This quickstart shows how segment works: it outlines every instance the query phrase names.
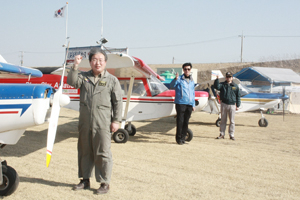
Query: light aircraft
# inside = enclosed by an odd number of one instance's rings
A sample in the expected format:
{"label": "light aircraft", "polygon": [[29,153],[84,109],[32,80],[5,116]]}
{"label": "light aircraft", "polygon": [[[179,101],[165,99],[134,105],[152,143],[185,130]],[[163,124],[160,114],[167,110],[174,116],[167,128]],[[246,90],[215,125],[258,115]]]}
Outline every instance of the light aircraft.
{"label": "light aircraft", "polygon": [[[13,145],[17,143],[24,132],[25,132],[26,128],[42,124],[49,120],[49,125],[47,143],[47,167],[48,167],[52,153],[55,138],[60,106],[64,106],[70,102],[70,98],[66,95],[61,94],[61,87],[57,91],[51,86],[47,84],[21,84],[6,83],[4,84],[0,84],[0,124],[1,122],[0,131],[0,147],[2,148],[7,145]],[[0,79],[2,83],[4,79],[8,81],[8,77],[29,81],[35,77],[41,78],[43,76],[42,72],[38,70],[15,65],[7,63],[4,58],[0,54]],[[0,159],[0,196],[6,196],[12,194],[17,189],[19,182],[19,178],[15,169],[7,165],[7,162]]]}
{"label": "light aircraft", "polygon": [[[259,119],[258,123],[260,127],[267,127],[268,123],[267,119],[263,116],[263,111],[278,105],[281,101],[285,102],[289,97],[285,93],[281,94],[275,93],[255,93],[245,86],[241,84],[240,80],[234,77],[233,78],[233,82],[239,86],[241,95],[241,105],[237,113],[242,112],[259,110],[261,114],[261,118]],[[220,126],[221,119],[220,108],[220,101],[218,98],[218,92],[213,89],[213,84],[215,79],[218,74],[220,82],[226,81],[222,74],[220,70],[212,70],[212,80],[200,83],[202,86],[207,84],[207,88],[210,92],[210,96],[208,104],[203,110],[210,113],[216,113],[219,115],[216,121],[216,126]]]}
{"label": "light aircraft", "polygon": [[[130,122],[135,121],[171,116],[175,116],[176,112],[174,104],[175,94],[175,90],[170,90],[161,82],[162,78],[140,59],[121,53],[108,53],[108,59],[106,67],[107,71],[115,76],[119,79],[123,93],[123,118],[120,129],[111,135],[116,143],[126,143],[129,137],[136,135],[136,127]],[[62,69],[60,68],[57,69],[48,74],[44,74],[42,78],[33,78],[29,81],[23,80],[24,83],[38,84],[39,83],[45,83],[57,88]],[[70,108],[75,110],[79,110],[79,99],[80,91],[67,84],[63,84],[63,93],[68,95],[71,99],[71,103],[65,107]],[[203,91],[195,91],[196,111],[202,110],[207,105],[209,93]],[[87,58],[83,58],[83,59],[79,66],[79,70],[84,71],[90,70],[90,66]],[[193,137],[193,132],[189,129],[186,140],[191,141]],[[18,79],[8,79],[4,82],[16,83],[16,82],[20,83],[22,80]],[[45,72],[49,69],[45,68]],[[64,80],[66,81],[66,76]]]}

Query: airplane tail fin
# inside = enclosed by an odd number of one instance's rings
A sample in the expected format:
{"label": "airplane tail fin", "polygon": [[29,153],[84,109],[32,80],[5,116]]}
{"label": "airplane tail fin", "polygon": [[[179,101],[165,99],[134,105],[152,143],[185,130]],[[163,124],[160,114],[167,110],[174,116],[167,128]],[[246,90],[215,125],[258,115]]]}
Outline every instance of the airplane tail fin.
{"label": "airplane tail fin", "polygon": [[5,63],[7,63],[7,61],[3,58],[1,54],[0,55],[0,62]]}

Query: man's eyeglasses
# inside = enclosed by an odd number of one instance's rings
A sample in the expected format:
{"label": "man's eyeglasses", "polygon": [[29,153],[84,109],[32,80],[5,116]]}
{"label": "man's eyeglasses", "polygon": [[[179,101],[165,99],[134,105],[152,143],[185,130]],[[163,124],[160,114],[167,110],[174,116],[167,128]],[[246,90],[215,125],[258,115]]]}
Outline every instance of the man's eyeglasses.
{"label": "man's eyeglasses", "polygon": [[226,78],[231,78],[233,76],[226,76]]}
{"label": "man's eyeglasses", "polygon": [[184,68],[184,71],[188,71],[186,70],[190,71],[192,69],[190,68]]}

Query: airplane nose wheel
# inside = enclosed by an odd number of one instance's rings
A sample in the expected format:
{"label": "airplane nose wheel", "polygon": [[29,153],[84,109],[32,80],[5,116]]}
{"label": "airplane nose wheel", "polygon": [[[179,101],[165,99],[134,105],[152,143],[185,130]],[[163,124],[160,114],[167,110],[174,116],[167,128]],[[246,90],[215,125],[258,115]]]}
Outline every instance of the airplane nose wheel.
{"label": "airplane nose wheel", "polygon": [[2,173],[3,181],[1,185],[0,186],[0,196],[7,196],[12,194],[17,188],[19,184],[19,177],[16,171],[11,167],[6,165],[2,165]]}
{"label": "airplane nose wheel", "polygon": [[127,125],[129,124],[125,125],[125,129],[128,133],[130,136],[134,136],[136,133],[136,127],[132,124],[130,124],[130,131],[129,129],[129,125]]}
{"label": "airplane nose wheel", "polygon": [[129,137],[129,136],[128,132],[124,129],[118,129],[117,131],[113,133],[113,140],[117,143],[126,143]]}
{"label": "airplane nose wheel", "polygon": [[190,142],[193,138],[193,133],[191,129],[188,129],[187,131],[187,135],[185,139],[185,141],[186,141]]}
{"label": "airplane nose wheel", "polygon": [[267,119],[263,118],[261,118],[258,122],[259,126],[262,127],[267,127],[268,126],[268,122]]}
{"label": "airplane nose wheel", "polygon": [[221,121],[221,119],[219,117],[216,121],[216,126],[219,127],[220,127]]}

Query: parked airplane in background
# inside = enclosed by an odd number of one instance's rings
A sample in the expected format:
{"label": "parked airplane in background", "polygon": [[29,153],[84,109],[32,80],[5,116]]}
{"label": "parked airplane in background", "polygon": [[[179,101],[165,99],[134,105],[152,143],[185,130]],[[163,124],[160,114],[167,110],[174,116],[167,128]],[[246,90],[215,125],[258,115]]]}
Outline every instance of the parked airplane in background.
{"label": "parked airplane in background", "polygon": [[[123,120],[121,124],[121,128],[116,132],[112,136],[116,143],[124,143],[128,140],[129,136],[134,136],[136,133],[136,127],[130,122],[135,121],[171,116],[176,115],[175,105],[174,107],[175,92],[174,90],[170,90],[161,82],[162,78],[157,74],[147,65],[141,60],[135,57],[132,57],[126,54],[116,53],[108,53],[108,59],[106,67],[108,72],[118,77],[123,91]],[[17,79],[12,79],[0,80],[4,82],[15,83],[29,83],[34,84],[43,83],[48,84],[56,88],[59,84],[60,77],[62,69],[57,67],[56,70],[43,75],[41,78],[32,78],[30,81]],[[71,102],[67,107],[72,109],[79,110],[79,99],[80,91],[67,84],[63,84],[63,93],[69,95]],[[201,110],[207,105],[209,93],[203,91],[195,91],[196,110]],[[79,70],[86,71],[91,69],[87,58],[82,60],[79,66]],[[193,134],[191,130],[188,130],[187,141],[192,140]],[[44,71],[48,70],[46,67]],[[64,80],[66,81],[66,76]]]}
{"label": "parked airplane in background", "polygon": [[[44,123],[49,119],[51,126],[52,131],[48,132],[47,151],[52,153],[53,145],[56,132],[57,121],[60,109],[54,108],[66,105],[70,100],[68,96],[66,95],[59,94],[59,89],[57,93],[54,88],[47,84],[17,84],[7,83],[5,84],[0,84],[0,121],[1,125],[0,128],[0,147],[2,148],[6,145],[13,145],[17,143],[22,135],[28,127],[39,125]],[[29,81],[35,77],[41,78],[43,74],[38,70],[14,65],[7,63],[0,55],[0,79],[2,83],[10,77],[23,80]],[[4,196],[12,194],[18,188],[19,178],[17,172],[4,161],[0,160],[0,196]],[[47,154],[47,167],[50,161]]]}
{"label": "parked airplane in background", "polygon": [[[263,111],[278,105],[282,100],[283,102],[289,98],[286,94],[270,93],[255,93],[253,92],[245,86],[241,84],[238,78],[233,77],[233,82],[239,86],[241,95],[241,105],[237,113],[242,112],[260,110],[261,114],[261,119],[259,119],[258,123],[260,127],[267,127],[268,123],[267,119],[263,116]],[[226,81],[222,74],[219,70],[212,70],[212,80],[201,83],[199,85],[207,85],[211,95],[209,101],[208,105],[203,110],[210,113],[216,113],[219,115],[216,121],[216,126],[220,126],[221,119],[220,108],[220,102],[218,92],[214,90],[213,86],[214,80],[218,74],[220,82]]]}

